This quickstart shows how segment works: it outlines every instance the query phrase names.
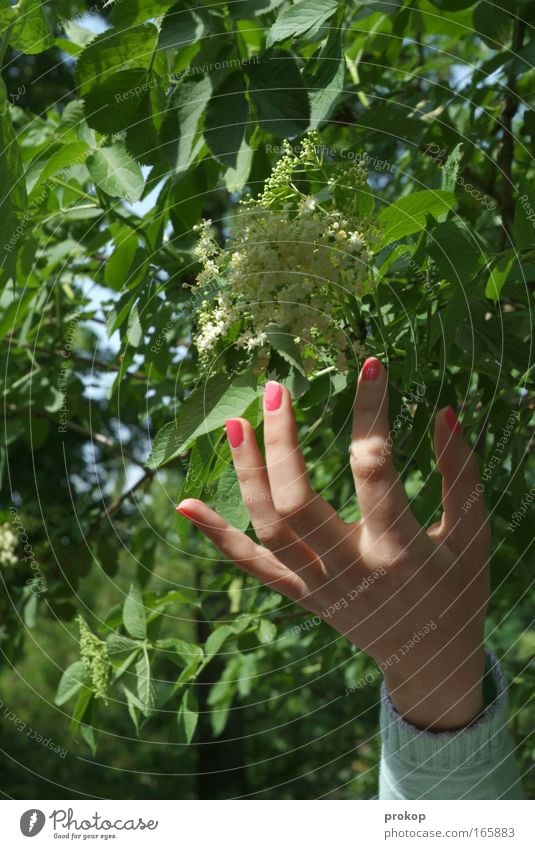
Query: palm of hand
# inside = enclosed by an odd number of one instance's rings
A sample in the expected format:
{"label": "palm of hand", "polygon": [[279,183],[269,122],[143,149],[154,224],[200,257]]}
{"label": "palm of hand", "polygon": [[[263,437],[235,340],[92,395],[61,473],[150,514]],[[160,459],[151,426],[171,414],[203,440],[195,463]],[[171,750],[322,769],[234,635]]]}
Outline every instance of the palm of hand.
{"label": "palm of hand", "polygon": [[[260,544],[229,525],[203,502],[187,498],[178,509],[195,523],[236,565],[322,618],[377,661],[402,695],[407,680],[418,680],[442,657],[440,669],[450,676],[477,678],[482,665],[482,630],[488,596],[489,531],[481,498],[467,514],[462,507],[479,481],[477,463],[450,407],[440,411],[435,422],[435,446],[438,466],[443,478],[443,514],[441,520],[425,532],[414,518],[394,466],[390,452],[386,374],[379,361],[371,359],[363,366],[356,394],[350,460],[363,519],[347,525],[326,501],[312,490],[301,451],[289,392],[273,381],[266,386],[264,428],[266,460],[261,456],[252,427],[245,419],[228,420],[227,427],[240,488]],[[478,694],[467,699],[471,706],[481,700]],[[414,635],[424,631],[423,637],[415,642]],[[458,712],[454,709],[450,720],[455,722]],[[412,641],[411,652],[402,651]]]}

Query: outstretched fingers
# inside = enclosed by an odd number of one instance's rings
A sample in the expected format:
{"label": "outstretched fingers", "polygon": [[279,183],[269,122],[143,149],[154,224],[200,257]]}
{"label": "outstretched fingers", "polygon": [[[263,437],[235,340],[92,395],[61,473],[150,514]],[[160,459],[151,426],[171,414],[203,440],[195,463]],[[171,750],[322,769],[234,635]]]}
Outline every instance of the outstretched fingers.
{"label": "outstretched fingers", "polygon": [[252,426],[245,418],[227,419],[226,429],[242,497],[248,511],[256,534],[261,543],[276,555],[284,565],[301,575],[307,584],[318,583],[323,576],[321,562],[316,553],[299,538],[277,512],[274,506],[268,475]]}
{"label": "outstretched fingers", "polygon": [[247,535],[230,525],[213,510],[201,501],[196,499],[185,499],[178,505],[177,510],[197,526],[203,534],[227,557],[233,561],[238,568],[254,576],[269,587],[294,601],[299,601],[308,595],[309,591],[303,578],[283,565],[275,556],[265,548],[251,540]]}
{"label": "outstretched fingers", "polygon": [[456,414],[452,407],[446,407],[437,414],[435,422],[435,449],[438,469],[442,477],[442,492],[443,514],[441,534],[460,540],[465,546],[478,539],[486,543],[489,532],[483,495],[484,488],[481,482],[477,460],[470,445],[463,434]]}
{"label": "outstretched fingers", "polygon": [[378,359],[371,357],[366,360],[360,373],[354,407],[350,461],[355,483],[357,497],[366,527],[373,539],[379,539],[388,534],[395,534],[400,541],[409,542],[421,529],[410,509],[403,485],[395,469],[392,458],[388,412],[388,392],[386,371]]}
{"label": "outstretched fingers", "polygon": [[298,443],[297,430],[290,394],[287,388],[271,380],[266,385],[264,396],[264,436],[267,472],[275,511],[299,537],[316,552],[327,567],[336,571],[341,562],[348,563],[355,552],[351,544],[352,528],[343,521],[332,507],[320,496],[313,491],[309,478],[304,458]]}

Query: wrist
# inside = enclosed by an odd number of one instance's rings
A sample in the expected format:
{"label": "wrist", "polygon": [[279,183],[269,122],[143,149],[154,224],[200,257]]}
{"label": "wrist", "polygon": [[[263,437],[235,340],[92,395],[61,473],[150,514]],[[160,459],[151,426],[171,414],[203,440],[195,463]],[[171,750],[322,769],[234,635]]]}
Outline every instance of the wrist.
{"label": "wrist", "polygon": [[442,659],[441,654],[430,658],[419,668],[408,670],[396,668],[386,670],[384,679],[394,706],[400,715],[417,728],[437,731],[456,730],[471,724],[480,714],[483,709],[483,680],[485,661],[484,648],[482,644],[470,655],[458,661],[455,657]]}

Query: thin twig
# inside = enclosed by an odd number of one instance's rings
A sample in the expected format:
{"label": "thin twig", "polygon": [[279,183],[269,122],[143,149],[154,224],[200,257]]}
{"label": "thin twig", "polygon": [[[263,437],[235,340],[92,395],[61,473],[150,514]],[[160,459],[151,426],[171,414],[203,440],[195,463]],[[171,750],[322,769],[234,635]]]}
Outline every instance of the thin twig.
{"label": "thin twig", "polygon": [[492,185],[484,180],[483,178],[470,168],[466,168],[464,172],[467,178],[471,182],[499,204],[501,204],[502,200],[501,196],[497,193]]}
{"label": "thin twig", "polygon": [[[61,427],[84,436],[89,441],[102,446],[108,449],[120,451],[121,455],[129,461],[145,469],[143,462],[135,458],[132,454],[125,450],[121,443],[116,442],[113,438],[99,432],[93,431],[71,420],[67,420],[61,419]],[[19,407],[14,404],[6,404],[6,410],[18,416],[28,412],[39,418],[44,418],[50,421],[58,422],[56,416],[44,410],[27,407]]]}
{"label": "thin twig", "polygon": [[129,489],[110,503],[109,505],[105,505],[97,517],[91,523],[85,536],[86,540],[96,532],[103,521],[107,518],[109,518],[118,511],[127,500],[131,498],[138,489],[151,481],[156,473],[156,470],[146,470],[142,477]]}
{"label": "thin twig", "polygon": [[[67,358],[64,351],[29,344],[19,345],[12,336],[9,336],[2,341],[6,344],[33,352],[60,359],[61,361],[69,359],[87,366],[91,366],[96,370],[115,372],[119,371],[121,367],[96,359],[90,359],[69,351],[69,355]],[[133,372],[127,371],[126,376],[139,380],[148,381],[148,376],[140,372]]]}

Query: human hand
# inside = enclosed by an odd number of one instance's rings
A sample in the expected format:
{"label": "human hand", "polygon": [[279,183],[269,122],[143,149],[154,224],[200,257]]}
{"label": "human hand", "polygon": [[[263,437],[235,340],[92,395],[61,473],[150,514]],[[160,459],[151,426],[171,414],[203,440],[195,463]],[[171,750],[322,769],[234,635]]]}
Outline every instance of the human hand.
{"label": "human hand", "polygon": [[[360,374],[355,400],[350,458],[362,520],[346,524],[325,500],[313,492],[297,438],[297,430],[288,389],[271,380],[266,386],[264,397],[265,464],[251,425],[244,419],[228,419],[227,430],[238,482],[260,545],[227,523],[201,500],[185,499],[177,508],[241,569],[321,617],[346,638],[373,657],[383,671],[392,700],[400,713],[417,727],[439,730],[459,728],[471,722],[482,709],[482,680],[484,665],[483,628],[489,590],[490,532],[482,499],[476,500],[468,514],[461,508],[479,482],[478,466],[451,407],[438,412],[435,424],[435,448],[438,468],[443,478],[443,513],[440,521],[424,531],[411,512],[402,484],[394,468],[390,447],[386,371],[375,357],[367,359]],[[413,635],[423,631],[424,635],[416,642]]]}

